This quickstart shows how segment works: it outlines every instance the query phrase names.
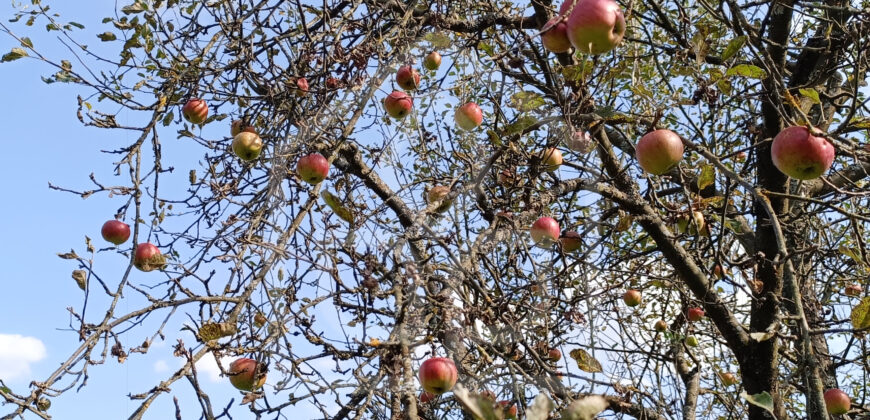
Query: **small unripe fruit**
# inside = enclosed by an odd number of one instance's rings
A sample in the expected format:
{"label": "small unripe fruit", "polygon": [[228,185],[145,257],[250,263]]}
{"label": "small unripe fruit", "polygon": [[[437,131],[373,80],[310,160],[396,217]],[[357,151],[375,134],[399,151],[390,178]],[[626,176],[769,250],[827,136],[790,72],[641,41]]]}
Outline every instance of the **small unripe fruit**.
{"label": "small unripe fruit", "polygon": [[668,324],[663,320],[658,320],[654,325],[654,327],[655,331],[660,332],[664,332],[668,330]]}
{"label": "small unripe fruit", "polygon": [[687,337],[685,342],[688,347],[696,347],[700,344],[697,338],[693,336],[688,336],[690,337]]}

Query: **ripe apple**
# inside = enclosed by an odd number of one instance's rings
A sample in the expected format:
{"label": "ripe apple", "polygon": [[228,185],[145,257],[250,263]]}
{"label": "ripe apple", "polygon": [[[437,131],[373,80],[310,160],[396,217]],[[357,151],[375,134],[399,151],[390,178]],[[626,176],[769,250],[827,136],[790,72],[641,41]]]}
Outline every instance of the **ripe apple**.
{"label": "ripe apple", "polygon": [[698,339],[694,336],[688,336],[685,341],[686,345],[689,347],[696,347],[700,344],[699,343]]}
{"label": "ripe apple", "polygon": [[440,67],[441,61],[441,55],[437,52],[433,51],[426,56],[423,61],[423,65],[426,69],[431,70],[436,70]]}
{"label": "ripe apple", "polygon": [[563,163],[563,159],[561,151],[555,148],[549,148],[544,151],[541,155],[542,164],[542,168],[547,171],[551,172],[557,170],[562,163]]}
{"label": "ripe apple", "polygon": [[827,410],[828,413],[836,415],[848,413],[851,405],[850,397],[843,391],[839,389],[833,388],[824,392],[824,399]]}
{"label": "ripe apple", "polygon": [[664,174],[676,164],[682,160],[684,151],[684,146],[679,136],[671,130],[663,129],[659,129],[646,134],[639,141],[636,146],[636,157],[640,166],[644,171],[657,175]]}
{"label": "ripe apple", "polygon": [[601,54],[610,51],[620,43],[624,35],[626,26],[623,14],[618,4],[612,0],[576,0],[576,6],[571,7],[575,0],[565,0],[560,9],[560,15],[567,16],[567,36],[573,46],[579,51],[584,53]]}
{"label": "ripe apple", "polygon": [[471,130],[481,125],[483,118],[482,111],[478,105],[472,101],[457,108],[454,115],[454,119],[459,127],[465,130]]}
{"label": "ripe apple", "polygon": [[261,138],[257,134],[246,131],[243,131],[234,137],[232,144],[233,152],[240,158],[245,161],[254,161],[260,154],[263,147],[263,143]]}
{"label": "ripe apple", "polygon": [[134,253],[134,258],[133,263],[136,268],[144,272],[149,272],[158,269],[162,269],[166,264],[165,258],[156,246],[148,242],[142,243],[136,245]]}
{"label": "ripe apple", "polygon": [[558,16],[553,18],[545,24],[544,28],[547,28],[541,35],[542,43],[547,50],[557,53],[563,53],[569,51],[571,47],[571,44],[567,35],[567,27],[562,16]]}
{"label": "ripe apple", "polygon": [[[861,286],[857,284],[850,284],[845,287],[844,295],[845,294],[846,296],[855,297],[860,296],[863,290]],[[105,239],[105,235],[104,233],[104,237]]]}
{"label": "ripe apple", "polygon": [[263,386],[266,380],[266,372],[255,360],[248,358],[239,358],[231,363],[229,367],[228,373],[231,384],[236,388],[243,391],[252,391]]}
{"label": "ripe apple", "polygon": [[623,296],[623,300],[626,305],[630,307],[634,307],[639,305],[642,301],[641,291],[636,290],[632,289],[625,292]]}
{"label": "ripe apple", "polygon": [[573,252],[581,248],[582,244],[582,238],[578,232],[574,231],[565,231],[560,238],[561,245],[564,252]]}
{"label": "ripe apple", "polygon": [[109,220],[102,225],[101,232],[102,237],[107,241],[116,245],[122,244],[129,239],[131,231],[129,225],[118,220]]}
{"label": "ripe apple", "polygon": [[309,83],[305,77],[300,77],[295,79],[295,86],[296,84],[295,94],[300,97],[308,96],[309,88]]}
{"label": "ripe apple", "polygon": [[253,126],[245,125],[243,128],[243,124],[242,120],[236,120],[231,123],[231,136],[234,137],[242,132],[247,132],[256,134],[256,130]]}
{"label": "ripe apple", "polygon": [[434,399],[438,396],[434,394],[426,391],[422,391],[420,394],[419,399],[421,403],[428,403],[434,400]]}
{"label": "ripe apple", "polygon": [[593,139],[589,133],[582,131],[576,131],[571,133],[565,141],[566,145],[570,150],[583,154],[589,153],[594,149],[595,143]]}
{"label": "ripe apple", "polygon": [[834,147],[825,138],[813,136],[807,128],[802,126],[792,126],[781,131],[774,139],[771,148],[771,155],[774,165],[783,173],[793,178],[801,180],[811,180],[819,177],[831,167],[835,153]]}
{"label": "ripe apple", "polygon": [[296,168],[297,175],[304,181],[312,185],[315,185],[323,181],[328,176],[329,168],[329,162],[325,157],[318,153],[313,153],[299,159]]}
{"label": "ripe apple", "polygon": [[409,114],[413,106],[413,99],[402,91],[393,91],[384,101],[385,111],[392,117],[396,119],[402,119]]}
{"label": "ripe apple", "polygon": [[548,356],[549,360],[553,362],[557,362],[561,359],[562,355],[560,350],[555,348],[551,348],[548,352]]}
{"label": "ripe apple", "polygon": [[738,383],[737,377],[733,374],[729,372],[721,372],[720,371],[719,376],[722,382],[725,386],[729,386],[734,385]]}
{"label": "ripe apple", "polygon": [[182,109],[182,113],[185,119],[194,124],[202,124],[207,119],[208,113],[208,106],[204,100],[197,98],[190,98]]}
{"label": "ripe apple", "polygon": [[694,307],[689,309],[687,313],[687,317],[690,322],[696,322],[701,320],[705,315],[705,311],[702,309],[698,307]]}
{"label": "ripe apple", "polygon": [[517,406],[510,401],[499,401],[498,404],[503,411],[504,417],[506,419],[517,419]]}
{"label": "ripe apple", "polygon": [[660,332],[664,332],[668,330],[668,325],[665,321],[660,319],[654,324],[654,327],[655,331]]}
{"label": "ripe apple", "polygon": [[456,383],[458,378],[457,369],[452,359],[440,357],[433,357],[423,362],[419,371],[419,379],[424,390],[439,395],[452,389]]}
{"label": "ripe apple", "polygon": [[533,224],[530,230],[530,233],[534,242],[543,247],[549,246],[559,238],[560,229],[556,220],[550,217],[541,217]]}
{"label": "ripe apple", "polygon": [[417,89],[420,84],[421,75],[409,65],[401,66],[396,74],[396,83],[403,89],[407,91],[412,91]]}
{"label": "ripe apple", "polygon": [[[431,188],[428,193],[427,197],[428,199],[428,203],[434,203],[442,200],[450,194],[451,190],[448,186],[439,185]],[[445,212],[449,209],[453,202],[452,200],[444,200],[435,210],[436,212],[441,213]]]}

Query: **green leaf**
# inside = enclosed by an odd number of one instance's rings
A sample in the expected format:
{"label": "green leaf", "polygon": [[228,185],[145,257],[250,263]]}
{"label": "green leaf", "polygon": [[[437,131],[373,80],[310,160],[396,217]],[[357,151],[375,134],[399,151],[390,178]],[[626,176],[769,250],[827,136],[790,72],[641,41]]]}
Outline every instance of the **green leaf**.
{"label": "green leaf", "polygon": [[98,38],[104,42],[107,42],[116,40],[117,38],[115,34],[109,31],[97,35]]}
{"label": "green leaf", "polygon": [[0,62],[4,62],[13,61],[19,59],[28,55],[24,49],[18,48],[12,48],[10,52],[4,55],[0,58]]}
{"label": "green leaf", "polygon": [[723,61],[728,59],[735,55],[746,42],[746,36],[740,36],[735,38],[730,41],[721,55],[721,58]]}
{"label": "green leaf", "polygon": [[852,248],[842,245],[838,249],[840,253],[849,257],[859,265],[864,265],[864,261],[861,257],[860,252],[858,248]]}
{"label": "green leaf", "polygon": [[766,391],[758,394],[753,395],[749,395],[744,390],[740,395],[750,403],[757,406],[762,408],[773,414],[773,409],[774,405],[772,396]]}
{"label": "green leaf", "polygon": [[21,40],[21,44],[24,48],[25,47],[33,48],[33,44],[31,40],[27,37],[23,37]]}
{"label": "green leaf", "polygon": [[505,135],[509,135],[516,134],[520,133],[532,126],[538,122],[537,118],[529,116],[523,116],[514,122],[508,125],[505,129]]}
{"label": "green leaf", "polygon": [[808,98],[815,104],[820,104],[820,102],[819,93],[814,89],[810,88],[806,88],[804,89],[799,89],[799,93],[803,96]]}
{"label": "green leaf", "polygon": [[589,373],[603,372],[602,367],[599,361],[598,361],[584,350],[582,349],[574,349],[569,353],[570,357],[576,361],[579,369]]}
{"label": "green leaf", "polygon": [[521,112],[526,112],[534,110],[546,104],[546,103],[542,96],[533,92],[519,92],[511,96],[510,103],[511,107]]}
{"label": "green leaf", "polygon": [[706,164],[702,166],[701,173],[697,181],[698,188],[701,190],[714,183],[715,179],[715,171],[712,165]]}
{"label": "green leaf", "polygon": [[737,76],[758,79],[764,79],[767,75],[764,70],[757,66],[745,64],[741,64],[730,68],[726,72],[726,76]]}
{"label": "green leaf", "polygon": [[354,222],[354,217],[353,212],[342,204],[338,197],[326,190],[321,191],[321,196],[326,203],[333,211],[337,215],[342,219],[346,221],[351,224],[355,223]]}
{"label": "green leaf", "polygon": [[858,119],[855,119],[850,122],[850,125],[856,128],[863,129],[870,129],[870,118],[862,118]]}
{"label": "green leaf", "polygon": [[446,35],[440,32],[429,32],[422,38],[430,43],[431,43],[434,48],[445,48],[450,46],[451,42],[450,38]]}
{"label": "green leaf", "polygon": [[864,297],[860,303],[852,309],[851,320],[853,328],[861,330],[870,328],[870,296]]}

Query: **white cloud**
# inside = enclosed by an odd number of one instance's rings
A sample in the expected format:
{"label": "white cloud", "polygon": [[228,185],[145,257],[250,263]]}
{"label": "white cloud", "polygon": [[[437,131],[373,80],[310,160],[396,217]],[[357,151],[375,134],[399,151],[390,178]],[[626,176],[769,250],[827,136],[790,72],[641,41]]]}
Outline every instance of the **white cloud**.
{"label": "white cloud", "polygon": [[155,371],[156,372],[161,373],[159,372],[164,372],[168,370],[168,366],[166,362],[163,360],[159,360],[155,362],[153,367]]}
{"label": "white cloud", "polygon": [[0,334],[0,379],[6,380],[10,380],[18,378],[28,378],[30,375],[30,365],[43,359],[46,357],[46,348],[42,341],[34,337],[27,337],[16,334]]}
{"label": "white cloud", "polygon": [[[221,372],[214,358],[213,354],[210,353],[205,355],[196,363],[196,367],[199,377],[208,377],[211,382],[220,382],[228,380],[221,377]],[[229,364],[235,359],[231,357],[223,357],[221,360],[221,364],[225,370],[229,368]]]}

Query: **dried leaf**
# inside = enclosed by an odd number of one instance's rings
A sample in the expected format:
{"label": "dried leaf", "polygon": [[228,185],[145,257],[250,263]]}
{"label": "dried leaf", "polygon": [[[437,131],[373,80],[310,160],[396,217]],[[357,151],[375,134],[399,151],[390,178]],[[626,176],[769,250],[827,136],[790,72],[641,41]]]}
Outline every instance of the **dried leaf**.
{"label": "dried leaf", "polygon": [[776,335],[772,332],[753,332],[755,333],[750,333],[750,337],[756,341],[760,342],[768,340],[775,336]]}
{"label": "dried leaf", "polygon": [[74,250],[72,250],[68,253],[59,253],[57,254],[60,258],[65,259],[77,259],[79,258],[77,254],[76,254]]}
{"label": "dried leaf", "polygon": [[86,290],[87,278],[87,272],[84,270],[74,270],[72,273],[72,277],[76,282],[78,286],[81,290]]}
{"label": "dried leaf", "polygon": [[553,402],[545,394],[541,393],[536,396],[531,406],[526,411],[526,420],[546,420],[549,416],[550,411],[552,411],[554,407]]}
{"label": "dried leaf", "polygon": [[586,372],[590,373],[603,372],[602,367],[599,361],[598,361],[584,350],[582,349],[574,349],[569,353],[570,357],[577,362],[578,368]]}
{"label": "dried leaf", "polygon": [[488,399],[475,394],[470,393],[463,385],[457,384],[453,390],[454,396],[464,410],[477,420],[502,420],[496,413],[494,405],[492,401]]}
{"label": "dried leaf", "polygon": [[321,191],[321,196],[328,206],[332,209],[335,214],[352,225],[354,222],[354,216],[353,212],[340,201],[338,197],[326,190]]}
{"label": "dried leaf", "polygon": [[609,406],[606,399],[598,395],[592,395],[579,400],[577,400],[570,404],[566,409],[562,411],[561,416],[562,420],[592,420],[600,413]]}

